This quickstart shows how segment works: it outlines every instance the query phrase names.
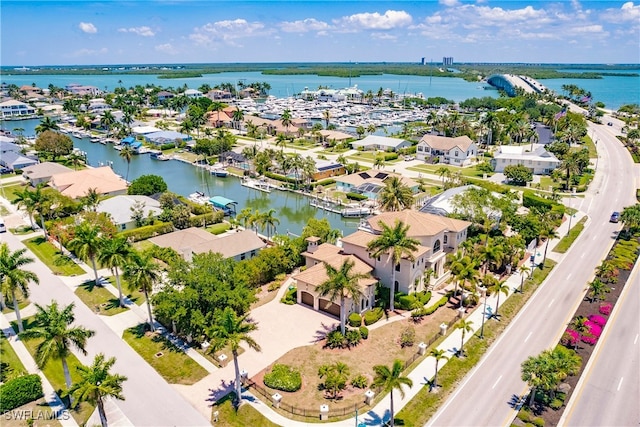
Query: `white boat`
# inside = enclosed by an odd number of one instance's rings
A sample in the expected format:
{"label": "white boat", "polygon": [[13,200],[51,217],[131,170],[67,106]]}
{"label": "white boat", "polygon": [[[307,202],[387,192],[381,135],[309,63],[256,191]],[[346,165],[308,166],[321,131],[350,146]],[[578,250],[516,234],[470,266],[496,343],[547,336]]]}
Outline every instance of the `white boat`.
{"label": "white boat", "polygon": [[212,175],[213,175],[217,177],[227,177],[228,175],[228,171],[221,167],[214,167],[210,169],[211,176]]}
{"label": "white boat", "polygon": [[351,217],[360,217],[367,216],[372,214],[372,209],[365,207],[359,207],[355,208],[346,208],[344,209],[340,212],[342,217],[350,218]]}
{"label": "white boat", "polygon": [[205,204],[209,202],[209,197],[208,197],[202,192],[197,191],[193,193],[192,193],[188,196],[188,200],[189,200],[195,203],[201,204]]}
{"label": "white boat", "polygon": [[255,180],[246,177],[242,179],[241,184],[243,186],[261,191],[267,193],[271,193],[271,185],[267,182],[263,180]]}

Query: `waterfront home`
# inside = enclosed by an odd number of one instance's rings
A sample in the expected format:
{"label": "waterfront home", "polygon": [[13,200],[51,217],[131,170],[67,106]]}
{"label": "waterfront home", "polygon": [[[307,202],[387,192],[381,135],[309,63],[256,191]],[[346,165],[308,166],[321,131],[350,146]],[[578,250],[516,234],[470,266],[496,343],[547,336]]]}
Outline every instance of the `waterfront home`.
{"label": "waterfront home", "polygon": [[555,155],[547,151],[543,145],[533,144],[533,151],[530,151],[530,146],[500,146],[494,156],[491,160],[491,164],[495,172],[503,172],[506,166],[515,165],[522,165],[531,170],[533,174],[541,175],[542,174],[549,174],[559,166],[561,162]]}
{"label": "waterfront home", "polygon": [[33,158],[22,155],[20,152],[11,151],[7,151],[0,155],[0,166],[2,166],[12,170],[12,171],[21,170],[26,167],[34,165],[38,163],[38,159]]}
{"label": "waterfront home", "polygon": [[378,281],[372,274],[373,268],[355,256],[342,253],[341,249],[334,245],[326,244],[318,245],[319,238],[313,236],[306,239],[308,245],[307,251],[302,254],[306,261],[306,270],[295,275],[297,294],[297,302],[310,307],[317,311],[321,311],[339,317],[341,308],[339,299],[332,300],[327,296],[322,296],[317,292],[317,288],[328,279],[325,262],[338,270],[345,261],[354,262],[353,273],[367,275],[359,280],[358,285],[362,293],[361,298],[357,301],[353,301],[351,294],[345,297],[345,317],[354,312],[360,313],[375,306],[375,286]]}
{"label": "waterfront home", "polygon": [[217,89],[213,89],[208,92],[207,91],[206,97],[210,98],[212,100],[226,99],[230,99],[233,98],[233,94],[230,92],[225,90]]}
{"label": "waterfront home", "polygon": [[193,254],[199,254],[212,252],[221,254],[224,259],[231,258],[237,261],[253,258],[258,254],[260,250],[266,247],[266,243],[252,231],[248,230],[239,230],[221,235],[217,236],[203,229],[193,227],[182,230],[179,230],[149,239],[149,241],[161,247],[168,247],[173,249],[184,257],[186,261],[191,261]]}
{"label": "waterfront home", "polygon": [[94,86],[82,85],[74,83],[66,85],[65,89],[69,92],[74,95],[82,96],[87,95],[94,96],[98,96],[102,94],[102,90]]}
{"label": "waterfront home", "polygon": [[437,159],[439,163],[448,164],[456,166],[467,166],[477,156],[478,148],[476,144],[466,135],[453,138],[428,134],[422,137],[417,146],[416,157],[419,160],[432,162]]}
{"label": "waterfront home", "polygon": [[82,170],[56,174],[52,176],[49,182],[50,186],[58,191],[62,194],[74,199],[86,196],[90,190],[94,190],[101,195],[119,195],[126,194],[127,190],[127,184],[125,180],[113,172],[111,168],[107,166],[96,168],[90,168]]}
{"label": "waterfront home", "polygon": [[346,174],[346,170],[344,165],[335,161],[327,160],[315,160],[316,172],[312,176],[313,180],[317,181],[325,179],[342,175]]}
{"label": "waterfront home", "polygon": [[119,195],[101,201],[96,208],[96,212],[107,213],[119,231],[137,228],[136,220],[133,217],[135,211],[139,211],[142,215],[142,219],[152,218],[162,214],[159,201],[147,196],[141,195]]}
{"label": "waterfront home", "polygon": [[185,142],[192,140],[192,136],[175,131],[168,130],[164,131],[161,131],[149,133],[144,135],[145,140],[153,144],[160,146],[160,145],[174,143],[178,141]]}
{"label": "waterfront home", "polygon": [[369,135],[361,140],[355,141],[350,144],[356,149],[361,147],[365,150],[396,151],[404,147],[409,147],[413,144],[411,142],[403,139],[394,138],[376,135]]}
{"label": "waterfront home", "polygon": [[[443,216],[447,216],[453,214],[460,214],[467,217],[473,214],[464,208],[466,207],[455,208],[452,203],[454,197],[471,189],[478,190],[482,188],[475,185],[464,185],[466,186],[455,187],[447,190],[433,197],[429,198],[419,210],[422,212]],[[482,208],[486,215],[497,223],[502,219],[502,212],[497,209],[494,210],[486,206]],[[491,194],[495,197],[500,198],[504,196],[499,193],[492,192]]]}
{"label": "waterfront home", "polygon": [[73,172],[73,170],[61,164],[52,162],[45,162],[25,167],[22,170],[22,176],[28,181],[30,185],[34,187],[42,183],[48,183],[53,175],[62,173]]}
{"label": "waterfront home", "polygon": [[13,142],[15,142],[15,138],[11,136],[0,135],[0,154],[4,155],[6,153],[10,152],[21,153],[22,148],[18,145]]}
{"label": "waterfront home", "polygon": [[332,130],[320,130],[316,133],[320,136],[320,142],[325,146],[332,146],[338,143],[346,142],[355,139],[353,135],[343,132]]}
{"label": "waterfront home", "polygon": [[184,91],[184,96],[188,97],[186,98],[195,99],[200,98],[204,96],[202,92],[198,90],[194,89],[188,89]]}
{"label": "waterfront home", "polygon": [[36,111],[35,108],[23,102],[11,99],[0,103],[0,109],[1,119],[6,120],[35,115]]}
{"label": "waterfront home", "polygon": [[157,93],[157,95],[158,101],[161,103],[175,97],[175,93],[174,95],[173,93],[163,90]]}
{"label": "waterfront home", "polygon": [[157,127],[145,125],[141,125],[143,126],[135,126],[131,128],[131,130],[132,134],[137,135],[144,135],[142,136],[149,134],[162,131],[162,129],[157,128]]}
{"label": "waterfront home", "polygon": [[356,193],[364,195],[371,199],[376,200],[380,191],[385,187],[385,181],[390,177],[396,177],[400,179],[403,184],[409,187],[414,194],[419,193],[419,183],[412,179],[396,173],[381,171],[377,171],[371,170],[335,177],[336,183],[336,190],[346,193]]}

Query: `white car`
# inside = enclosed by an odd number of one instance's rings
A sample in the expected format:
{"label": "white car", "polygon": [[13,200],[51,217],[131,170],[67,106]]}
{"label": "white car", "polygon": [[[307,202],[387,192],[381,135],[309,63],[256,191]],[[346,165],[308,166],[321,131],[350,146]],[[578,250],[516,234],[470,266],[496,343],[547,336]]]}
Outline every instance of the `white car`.
{"label": "white car", "polygon": [[405,156],[404,159],[404,161],[410,161],[415,160],[415,156]]}

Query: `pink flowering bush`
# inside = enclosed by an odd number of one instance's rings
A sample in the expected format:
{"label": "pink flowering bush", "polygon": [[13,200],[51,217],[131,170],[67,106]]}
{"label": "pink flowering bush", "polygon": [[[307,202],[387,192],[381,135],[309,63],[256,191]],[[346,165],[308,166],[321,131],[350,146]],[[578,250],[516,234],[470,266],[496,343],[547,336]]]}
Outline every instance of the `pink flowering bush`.
{"label": "pink flowering bush", "polygon": [[597,341],[597,338],[590,336],[589,336],[586,335],[581,338],[581,341],[585,343],[590,345],[594,345]]}
{"label": "pink flowering bush", "polygon": [[575,346],[579,339],[579,333],[571,329],[567,329],[563,335],[561,339],[561,343],[566,346],[576,347]]}
{"label": "pink flowering bush", "polygon": [[585,322],[585,325],[589,328],[589,333],[595,337],[596,339],[599,338],[602,332],[602,327],[593,322],[589,320]]}
{"label": "pink flowering bush", "polygon": [[607,320],[605,317],[598,315],[594,315],[596,314],[588,316],[589,321],[590,321],[602,327],[603,326],[606,324]]}
{"label": "pink flowering bush", "polygon": [[599,309],[599,313],[607,316],[610,315],[610,314],[612,310],[612,305],[609,303],[604,303],[600,305]]}

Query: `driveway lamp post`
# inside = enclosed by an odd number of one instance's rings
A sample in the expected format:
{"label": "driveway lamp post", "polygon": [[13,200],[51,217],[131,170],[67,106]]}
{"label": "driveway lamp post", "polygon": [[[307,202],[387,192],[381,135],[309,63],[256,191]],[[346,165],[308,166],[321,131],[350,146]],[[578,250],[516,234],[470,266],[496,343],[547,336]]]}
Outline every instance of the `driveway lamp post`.
{"label": "driveway lamp post", "polygon": [[484,339],[484,327],[486,315],[487,297],[487,288],[483,287],[480,287],[481,296],[484,298],[484,303],[482,315],[482,321],[481,326],[480,339]]}
{"label": "driveway lamp post", "polygon": [[571,221],[573,216],[574,218],[575,214],[570,214],[569,216],[568,229],[566,235],[567,236],[569,235],[571,228]]}

